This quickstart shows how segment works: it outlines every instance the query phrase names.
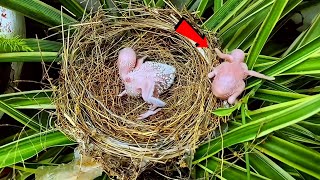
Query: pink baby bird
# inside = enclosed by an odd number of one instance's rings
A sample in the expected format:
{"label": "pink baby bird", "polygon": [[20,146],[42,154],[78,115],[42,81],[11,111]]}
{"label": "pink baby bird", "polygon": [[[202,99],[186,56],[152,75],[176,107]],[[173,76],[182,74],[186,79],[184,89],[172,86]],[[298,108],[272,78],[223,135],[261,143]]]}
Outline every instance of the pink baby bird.
{"label": "pink baby bird", "polygon": [[134,50],[131,48],[124,48],[118,52],[120,53],[119,54],[117,63],[119,71],[119,74],[122,80],[123,80],[126,75],[135,68],[137,60],[136,54]]}
{"label": "pink baby bird", "polygon": [[165,64],[154,62],[143,62],[146,58],[146,56],[135,61],[136,56],[134,52],[131,48],[123,48],[119,53],[118,63],[119,73],[122,80],[125,86],[125,90],[117,96],[129,95],[136,97],[142,97],[145,101],[151,105],[148,111],[140,115],[138,119],[144,119],[160,111],[162,106],[163,107],[167,104],[158,98],[158,97],[173,84],[175,76],[176,69],[172,66]]}
{"label": "pink baby bird", "polygon": [[222,63],[213,69],[213,71],[208,74],[209,79],[214,77],[212,82],[212,86],[211,88],[214,95],[219,98],[223,100],[228,100],[228,104],[233,104],[236,102],[236,98],[243,92],[245,88],[245,84],[244,80],[248,75],[269,80],[273,80],[276,78],[272,77],[266,76],[262,74],[248,69],[247,65],[244,63],[245,55],[243,51],[239,49],[233,50],[230,55],[228,54],[223,54],[219,49],[215,48],[217,55],[221,58],[227,61]]}

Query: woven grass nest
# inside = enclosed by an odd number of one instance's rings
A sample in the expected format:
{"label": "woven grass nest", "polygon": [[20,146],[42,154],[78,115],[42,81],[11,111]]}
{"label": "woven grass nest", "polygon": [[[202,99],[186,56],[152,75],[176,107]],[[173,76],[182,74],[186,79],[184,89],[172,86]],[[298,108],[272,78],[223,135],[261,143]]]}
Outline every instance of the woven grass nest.
{"label": "woven grass nest", "polygon": [[[93,15],[83,19],[79,24],[73,26],[74,32],[64,39],[64,43],[62,67],[58,85],[55,91],[55,96],[58,115],[57,127],[71,138],[78,142],[82,152],[87,154],[102,162],[104,170],[111,176],[117,176],[121,179],[135,179],[145,169],[156,163],[180,163],[181,168],[185,166],[184,158],[189,157],[200,143],[211,138],[212,133],[218,125],[220,119],[212,115],[211,111],[220,105],[215,97],[210,92],[210,82],[207,75],[218,62],[213,50],[216,46],[216,39],[213,34],[201,31],[192,15],[173,9],[154,9],[141,6],[122,9],[112,9],[98,12]],[[117,64],[118,52],[125,47],[133,47],[138,57],[148,56],[147,61],[159,62],[171,65],[176,68],[176,75],[174,83],[166,92],[160,95],[160,99],[168,104],[158,113],[143,120],[137,120],[137,116],[148,109],[148,105],[140,98],[126,96],[120,97],[116,96],[124,90],[124,86],[120,79]],[[174,28],[181,17],[185,17],[198,31],[206,35],[209,44],[209,48],[197,48],[194,43],[185,37],[175,32]]]}

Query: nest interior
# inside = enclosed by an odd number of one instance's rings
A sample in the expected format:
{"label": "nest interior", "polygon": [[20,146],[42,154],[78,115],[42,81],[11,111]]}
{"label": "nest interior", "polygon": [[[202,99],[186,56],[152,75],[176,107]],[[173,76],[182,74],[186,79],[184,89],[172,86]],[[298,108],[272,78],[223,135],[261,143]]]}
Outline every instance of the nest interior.
{"label": "nest interior", "polygon": [[[82,145],[82,150],[99,159],[103,162],[105,170],[116,175],[126,176],[124,172],[133,173],[127,170],[141,168],[144,162],[166,162],[174,158],[180,157],[195,150],[200,143],[209,138],[219,123],[219,118],[212,115],[211,111],[219,106],[217,99],[210,93],[210,80],[206,77],[214,65],[218,64],[213,49],[217,46],[216,39],[213,34],[203,32],[207,38],[210,47],[204,49],[196,48],[195,44],[185,37],[176,33],[174,27],[183,15],[197,30],[201,32],[192,15],[172,9],[153,9],[142,7],[135,8],[99,11],[93,16],[89,16],[80,23],[71,27],[75,31],[64,40],[64,48],[62,54],[62,67],[59,80],[59,84],[55,92],[55,96],[58,115],[57,127]],[[138,57],[148,56],[146,61],[153,61],[172,65],[177,69],[174,84],[166,91],[159,98],[168,104],[158,113],[144,120],[137,120],[138,115],[148,110],[148,105],[140,98],[127,96],[121,97],[116,96],[124,90],[124,86],[120,79],[117,65],[118,51],[125,47],[133,47]],[[111,15],[116,12],[121,16]]]}

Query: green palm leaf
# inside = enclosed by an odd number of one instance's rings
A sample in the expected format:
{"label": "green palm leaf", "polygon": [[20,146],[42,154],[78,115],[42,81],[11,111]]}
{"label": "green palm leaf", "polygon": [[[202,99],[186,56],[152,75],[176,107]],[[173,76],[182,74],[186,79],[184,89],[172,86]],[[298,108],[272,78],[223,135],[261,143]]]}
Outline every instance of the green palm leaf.
{"label": "green palm leaf", "polygon": [[54,130],[50,130],[48,131],[42,132],[32,135],[26,137],[2,146],[0,146],[0,168],[1,168],[12,165],[16,163],[21,162],[30,158],[42,151],[50,147],[57,146],[64,146],[74,144],[74,142],[70,141],[65,135],[58,131]]}
{"label": "green palm leaf", "polygon": [[320,177],[320,168],[319,164],[320,160],[320,153],[307,147],[297,143],[292,143],[276,137],[274,136],[270,136],[265,142],[260,144],[256,146],[257,149],[265,153],[266,154],[271,156],[295,168],[311,175],[319,179]]}
{"label": "green palm leaf", "polygon": [[16,109],[55,109],[55,105],[53,105],[52,100],[50,97],[52,96],[52,91],[50,90],[35,90],[33,91],[28,91],[15,93],[5,94],[0,95],[0,100]]}
{"label": "green palm leaf", "polygon": [[[218,177],[222,177],[226,179],[234,179],[247,180],[246,169],[243,168],[232,163],[225,161],[222,161],[222,160],[215,157],[211,157],[206,160],[206,162],[202,162],[199,164],[197,165],[199,166],[205,170],[207,172]],[[256,180],[269,179],[255,173],[251,173],[251,175],[250,179],[255,180]],[[205,176],[199,171],[197,177]],[[223,162],[223,166],[221,170],[221,167],[222,163]]]}
{"label": "green palm leaf", "polygon": [[[44,3],[39,0],[1,0],[0,2],[0,6],[2,6],[13,10],[21,13],[26,16],[50,27],[59,26],[62,24],[61,19],[63,20],[63,24],[69,24],[74,23],[77,21],[71,17],[48,5]],[[61,17],[62,14],[62,19]]]}
{"label": "green palm leaf", "polygon": [[216,31],[223,26],[223,24],[235,14],[248,0],[229,0],[216,12],[206,21],[204,23],[202,26],[209,30]]}
{"label": "green palm leaf", "polygon": [[311,97],[303,98],[305,101],[298,104],[283,110],[267,116],[257,119],[253,119],[251,122],[234,129],[228,132],[222,137],[217,138],[210,141],[199,147],[197,150],[193,164],[196,164],[212,156],[218,152],[224,147],[228,147],[235,144],[244,142],[252,140],[266,135],[272,132],[283,128],[296,123],[305,119],[319,112],[320,110],[320,95],[310,96]]}
{"label": "green palm leaf", "polygon": [[56,52],[14,52],[12,53],[4,53],[0,54],[0,62],[52,62],[61,60],[61,58],[57,56],[60,55]]}
{"label": "green palm leaf", "polygon": [[271,179],[275,179],[279,180],[283,179],[284,180],[294,180],[294,178],[287,172],[279,166],[273,161],[269,158],[260,152],[254,149],[253,151],[249,153],[250,161],[250,163],[257,172],[258,170],[259,174],[260,174]]}
{"label": "green palm leaf", "polygon": [[288,1],[289,0],[275,0],[270,12],[261,26],[257,34],[255,39],[252,44],[252,45],[248,54],[247,64],[249,69],[252,69],[261,51],[269,36],[270,35],[273,28],[276,24],[282,13]]}
{"label": "green palm leaf", "polygon": [[17,110],[0,100],[0,111],[1,111],[12,117],[14,119],[18,121],[28,127],[34,130],[35,131],[39,131],[43,128],[39,123],[32,119],[28,117],[28,116]]}

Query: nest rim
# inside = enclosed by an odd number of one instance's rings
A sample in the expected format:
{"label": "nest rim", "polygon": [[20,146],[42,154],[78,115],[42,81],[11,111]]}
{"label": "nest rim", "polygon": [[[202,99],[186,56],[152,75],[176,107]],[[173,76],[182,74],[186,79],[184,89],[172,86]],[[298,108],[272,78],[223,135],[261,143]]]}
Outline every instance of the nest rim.
{"label": "nest rim", "polygon": [[[186,38],[173,32],[175,25],[183,15],[196,27],[195,19],[188,13],[170,9],[154,9],[142,7],[129,10],[148,17],[146,21],[139,17],[122,17],[113,22],[115,17],[106,15],[106,13],[98,13],[92,18],[83,20],[77,27],[75,33],[68,37],[62,53],[63,59],[61,73],[58,86],[54,92],[58,115],[57,128],[81,144],[82,149],[94,157],[124,157],[131,160],[136,159],[139,165],[143,162],[165,163],[175,158],[184,158],[186,154],[190,156],[197,146],[206,140],[210,139],[211,134],[218,125],[221,119],[212,115],[210,111],[220,106],[219,102],[210,92],[210,82],[207,75],[210,70],[219,63],[213,50],[217,45],[215,35],[205,32],[210,45],[207,49],[196,48],[193,42]],[[177,73],[175,84],[166,93],[171,95],[160,96],[167,104],[163,111],[173,113],[168,116],[161,114],[145,121],[137,121],[130,117],[135,116],[148,107],[140,99],[128,97],[125,103],[119,104],[129,106],[133,112],[137,108],[141,109],[132,115],[115,113],[115,108],[121,108],[115,104],[124,100],[114,98],[112,103],[102,97],[104,87],[110,87],[115,84],[119,85],[103,95],[109,97],[114,96],[123,90],[123,86],[117,77],[118,73],[115,69],[117,53],[120,49],[129,46],[133,47],[139,58],[148,54],[149,60],[156,59],[162,62],[175,66]],[[172,38],[172,43],[168,51],[154,42],[162,43],[165,38]],[[102,82],[88,81],[89,77],[97,76],[106,77],[114,82],[98,79]],[[154,35],[143,43],[139,36],[144,33],[150,33]],[[133,34],[139,32],[131,39],[123,41],[123,34]],[[107,133],[100,129],[107,127],[111,129]],[[189,102],[177,103],[182,99],[189,99]],[[114,76],[100,71],[104,68]],[[108,58],[114,64],[100,60]],[[108,41],[114,42],[109,46],[105,47]],[[82,53],[83,47],[90,53]],[[161,124],[172,124],[161,128]],[[116,40],[109,39],[117,34]],[[98,55],[94,55],[93,51],[102,53]],[[122,9],[122,14],[130,11]],[[161,130],[167,133],[158,135]],[[100,88],[101,82],[107,83]],[[105,167],[110,171],[113,167]],[[180,46],[174,48],[172,44]],[[187,70],[195,72],[186,73]],[[91,54],[88,47],[92,48]],[[157,34],[160,38],[154,38]],[[90,47],[90,43],[96,45]],[[84,63],[88,63],[84,69]],[[90,72],[90,66],[94,71]],[[109,166],[107,162],[103,165]],[[88,71],[89,76],[85,76]],[[189,85],[186,80],[190,80]],[[157,30],[152,32],[153,28]],[[123,165],[114,165],[118,167]],[[169,131],[166,129],[174,129]],[[201,31],[199,27],[196,28]]]}

